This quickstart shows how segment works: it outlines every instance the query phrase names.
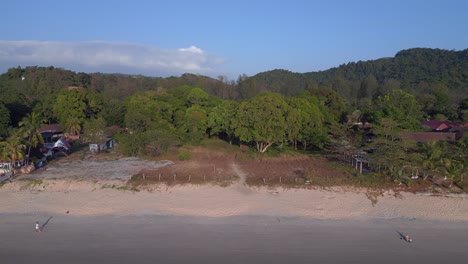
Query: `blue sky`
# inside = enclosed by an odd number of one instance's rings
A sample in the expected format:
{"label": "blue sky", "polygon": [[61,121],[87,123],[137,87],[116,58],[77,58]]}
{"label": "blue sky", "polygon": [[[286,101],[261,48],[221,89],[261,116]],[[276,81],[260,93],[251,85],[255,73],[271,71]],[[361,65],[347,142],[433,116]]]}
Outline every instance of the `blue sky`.
{"label": "blue sky", "polygon": [[164,1],[131,1],[107,0],[54,1],[50,0],[24,1],[6,1],[1,5],[0,28],[0,73],[11,67],[33,65],[47,66],[51,65],[76,71],[93,72],[116,72],[157,76],[179,75],[188,72],[216,77],[222,74],[233,80],[244,73],[250,76],[260,72],[276,69],[285,69],[295,72],[306,72],[324,70],[348,62],[394,56],[399,50],[417,47],[424,47],[459,50],[468,48],[468,1],[459,0],[433,1],[391,1],[370,0],[328,1],[299,0],[277,1],[243,1],[184,1],[180,0]]}

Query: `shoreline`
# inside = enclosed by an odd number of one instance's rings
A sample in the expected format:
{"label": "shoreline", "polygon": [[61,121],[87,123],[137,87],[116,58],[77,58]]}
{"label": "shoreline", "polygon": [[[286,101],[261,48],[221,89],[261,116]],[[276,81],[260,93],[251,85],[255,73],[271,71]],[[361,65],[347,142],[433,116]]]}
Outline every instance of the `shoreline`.
{"label": "shoreline", "polygon": [[100,181],[64,179],[44,180],[40,182],[18,181],[0,186],[0,214],[20,214],[37,213],[64,214],[68,211],[73,215],[82,216],[117,215],[125,216],[140,215],[197,216],[214,218],[240,216],[309,217],[316,219],[410,219],[453,221],[468,221],[468,195],[438,195],[386,192],[382,194],[355,188],[308,189],[248,187],[240,183],[235,183],[227,187],[208,184],[204,185],[193,185],[189,184],[168,186],[163,184],[145,186],[145,190],[138,191],[126,189],[124,180],[110,180]]}

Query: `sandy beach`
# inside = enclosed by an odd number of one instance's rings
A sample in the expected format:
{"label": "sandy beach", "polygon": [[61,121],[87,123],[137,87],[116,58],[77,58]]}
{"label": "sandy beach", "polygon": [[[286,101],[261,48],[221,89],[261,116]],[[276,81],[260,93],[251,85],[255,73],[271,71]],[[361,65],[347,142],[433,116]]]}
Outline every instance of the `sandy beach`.
{"label": "sandy beach", "polygon": [[[95,177],[83,178],[78,172],[83,164],[77,164],[76,171],[68,172],[68,177],[58,177],[64,173],[58,167],[44,174],[34,176],[36,180],[16,179],[0,187],[0,237],[0,255],[3,263],[130,263],[179,263],[183,262],[204,263],[309,263],[396,263],[440,263],[447,260],[463,262],[468,256],[464,245],[468,238],[468,198],[464,194],[441,195],[385,192],[377,193],[368,190],[351,188],[309,189],[250,187],[245,184],[243,172],[234,168],[240,180],[226,187],[211,184],[195,185],[189,184],[177,185],[155,184],[135,189],[129,188],[125,183],[134,172],[128,165],[129,170],[113,177],[101,177],[97,170]],[[410,244],[400,239],[401,234],[409,232],[415,241]],[[34,233],[34,224],[37,220],[44,228],[42,233]]]}
{"label": "sandy beach", "polygon": [[320,219],[385,219],[400,218],[430,220],[468,221],[468,199],[466,195],[434,196],[436,195],[404,193],[397,194],[389,192],[369,198],[374,194],[365,190],[334,188],[328,190],[318,189],[251,188],[239,183],[226,187],[208,184],[204,185],[181,185],[169,186],[162,184],[149,186],[139,191],[124,190],[125,183],[123,180],[85,181],[66,179],[56,179],[54,180],[45,180],[35,185],[28,181],[17,181],[7,184],[0,188],[0,207],[2,213],[14,214],[45,213],[57,215],[63,214],[67,211],[76,216],[121,215],[142,215],[199,216],[216,217],[262,215],[283,217],[302,216]]}

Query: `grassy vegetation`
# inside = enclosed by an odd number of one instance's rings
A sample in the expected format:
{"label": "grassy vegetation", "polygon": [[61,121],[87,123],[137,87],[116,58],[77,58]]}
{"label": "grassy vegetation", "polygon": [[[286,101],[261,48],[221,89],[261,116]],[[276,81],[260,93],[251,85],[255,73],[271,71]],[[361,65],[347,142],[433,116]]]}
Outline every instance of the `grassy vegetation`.
{"label": "grassy vegetation", "polygon": [[181,149],[179,150],[178,159],[182,161],[189,160],[190,160],[191,156],[191,154],[188,150],[184,149]]}
{"label": "grassy vegetation", "polygon": [[6,184],[6,181],[2,181],[1,183],[0,181],[0,187],[1,187]]}
{"label": "grassy vegetation", "polygon": [[465,192],[468,192],[468,181],[466,180],[462,182],[460,181],[459,181],[455,183],[456,185],[457,186]]}
{"label": "grassy vegetation", "polygon": [[31,187],[38,186],[38,185],[42,185],[43,183],[44,182],[40,179],[32,178],[21,178],[17,180],[19,181],[23,181],[28,182]]}

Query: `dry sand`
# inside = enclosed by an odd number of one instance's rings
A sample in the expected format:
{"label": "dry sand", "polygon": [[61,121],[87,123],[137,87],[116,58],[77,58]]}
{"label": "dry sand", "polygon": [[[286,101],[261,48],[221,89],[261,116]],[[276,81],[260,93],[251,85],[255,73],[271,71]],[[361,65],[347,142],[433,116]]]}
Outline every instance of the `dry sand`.
{"label": "dry sand", "polygon": [[327,190],[315,189],[283,189],[251,188],[239,183],[226,187],[211,185],[181,185],[169,186],[162,184],[149,186],[140,191],[125,190],[125,181],[121,180],[84,181],[68,179],[45,180],[35,185],[29,181],[17,181],[6,184],[0,188],[0,213],[34,213],[41,212],[53,214],[64,214],[67,210],[76,215],[146,215],[201,216],[218,217],[252,215],[285,216],[305,216],[322,219],[379,218],[408,218],[459,221],[468,221],[468,200],[467,195],[437,196],[407,193],[398,194],[388,193],[378,196],[374,205],[369,197],[369,192],[362,190],[348,190],[337,188]]}

